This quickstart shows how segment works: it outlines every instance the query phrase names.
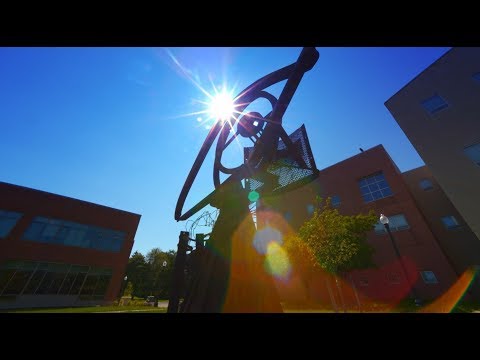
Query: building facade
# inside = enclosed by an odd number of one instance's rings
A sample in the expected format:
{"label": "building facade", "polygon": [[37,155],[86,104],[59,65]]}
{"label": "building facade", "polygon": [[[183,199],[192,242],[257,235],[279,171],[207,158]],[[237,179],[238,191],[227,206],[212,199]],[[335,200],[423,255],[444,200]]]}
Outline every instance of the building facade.
{"label": "building facade", "polygon": [[432,173],[445,193],[479,239],[480,237],[480,164],[480,48],[471,47],[467,48],[453,48],[426,69],[384,103]]}
{"label": "building facade", "polygon": [[[368,241],[375,250],[373,259],[376,265],[375,269],[356,270],[344,276],[345,287],[357,289],[357,296],[379,301],[396,302],[410,295],[424,300],[437,298],[444,293],[455,283],[457,276],[416,204],[401,173],[381,144],[320,171],[318,179],[304,187],[285,194],[275,199],[264,199],[258,208],[279,213],[293,230],[297,230],[301,225],[313,213],[315,197],[318,195],[324,199],[330,196],[333,205],[343,214],[348,215],[367,213],[372,209],[378,217],[382,213],[389,217],[392,234],[402,260],[397,256],[390,238],[382,224],[378,223],[368,235]],[[265,226],[268,219],[262,219],[260,211],[257,216],[259,226]],[[321,292],[326,293],[325,287]]]}
{"label": "building facade", "polygon": [[[427,166],[423,166],[403,173],[403,176],[408,187],[414,198],[417,205],[448,259],[459,277],[468,269],[480,266],[480,241],[470,228],[456,208],[453,205],[435,179]],[[469,291],[476,299],[480,299],[480,279],[475,277]]]}
{"label": "building facade", "polygon": [[140,215],[38,190],[0,182],[0,309],[19,308],[79,306],[112,302],[117,299],[124,281],[126,267],[140,219]]}

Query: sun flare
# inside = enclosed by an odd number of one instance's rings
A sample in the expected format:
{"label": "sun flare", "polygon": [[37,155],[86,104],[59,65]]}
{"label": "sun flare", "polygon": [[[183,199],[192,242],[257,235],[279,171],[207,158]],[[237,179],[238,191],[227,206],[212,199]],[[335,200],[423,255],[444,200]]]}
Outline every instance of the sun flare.
{"label": "sun flare", "polygon": [[213,96],[209,105],[209,112],[211,117],[225,121],[229,119],[233,115],[234,109],[234,101],[231,95],[224,91]]}

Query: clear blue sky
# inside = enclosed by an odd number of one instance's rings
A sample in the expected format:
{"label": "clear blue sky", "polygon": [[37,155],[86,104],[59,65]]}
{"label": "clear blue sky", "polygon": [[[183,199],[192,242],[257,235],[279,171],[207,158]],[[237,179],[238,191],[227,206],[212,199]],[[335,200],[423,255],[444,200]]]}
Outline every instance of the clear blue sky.
{"label": "clear blue sky", "polygon": [[[208,123],[197,122],[199,115],[186,115],[204,109],[207,98],[191,79],[209,92],[224,82],[240,91],[255,80],[296,60],[302,48],[0,48],[0,181],[25,186],[142,214],[133,249],[145,253],[156,246],[163,250],[176,249],[179,232],[185,229],[185,222],[174,221],[174,210],[181,188],[208,131]],[[284,117],[285,128],[289,133],[305,123],[317,166],[322,169],[357,154],[359,146],[366,149],[382,143],[402,172],[424,164],[383,103],[445,52],[448,48],[319,48],[320,58],[314,68],[305,75]],[[211,167],[212,158],[210,153],[188,197],[184,211],[213,190]],[[182,73],[174,59],[184,68]]]}

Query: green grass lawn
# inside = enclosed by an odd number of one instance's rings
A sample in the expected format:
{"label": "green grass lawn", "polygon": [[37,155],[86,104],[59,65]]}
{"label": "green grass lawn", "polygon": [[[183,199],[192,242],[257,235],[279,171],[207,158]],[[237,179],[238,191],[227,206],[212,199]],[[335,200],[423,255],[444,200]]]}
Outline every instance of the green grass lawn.
{"label": "green grass lawn", "polygon": [[148,306],[139,306],[102,306],[86,307],[64,308],[33,309],[23,310],[13,310],[7,312],[14,313],[166,313],[167,309],[165,308],[156,308]]}

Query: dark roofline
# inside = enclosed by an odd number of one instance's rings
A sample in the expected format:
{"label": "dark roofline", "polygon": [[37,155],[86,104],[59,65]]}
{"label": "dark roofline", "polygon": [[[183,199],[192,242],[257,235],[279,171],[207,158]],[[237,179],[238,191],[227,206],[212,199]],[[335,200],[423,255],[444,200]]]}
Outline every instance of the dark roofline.
{"label": "dark roofline", "polygon": [[120,212],[141,217],[141,214],[139,214],[119,209],[99,204],[66,196],[53,193],[41,190],[31,188],[24,186],[9,183],[0,181],[0,185],[6,185],[12,187],[13,187],[24,190],[46,194],[51,196],[63,198],[95,206],[105,208],[111,210]]}
{"label": "dark roofline", "polygon": [[378,145],[372,147],[357,154],[345,159],[341,161],[319,170],[320,173],[333,167],[341,164],[345,162],[349,161],[354,158],[357,157],[364,155],[366,153],[374,151],[376,149],[383,149],[384,152],[388,155],[387,151],[386,150],[382,144],[378,144]]}
{"label": "dark roofline", "polygon": [[414,172],[412,171],[418,170],[422,168],[427,167],[427,165],[421,165],[423,166],[419,166],[415,168],[402,172],[402,174],[405,174],[409,172]]}
{"label": "dark roofline", "polygon": [[450,54],[455,47],[452,47],[448,50],[436,60],[433,62],[418,74],[408,82],[401,88],[391,96],[384,103],[385,107],[387,103],[388,102],[399,93],[407,87],[418,78],[426,71],[436,64],[442,59],[449,54]]}

